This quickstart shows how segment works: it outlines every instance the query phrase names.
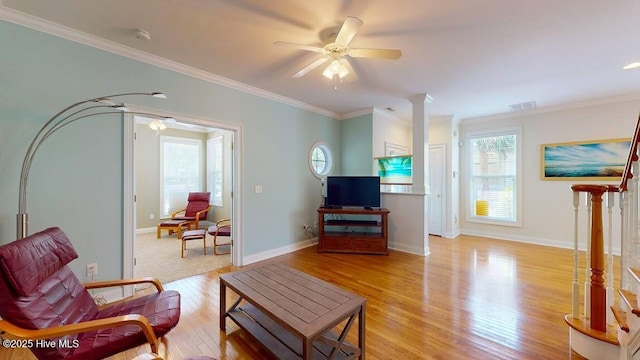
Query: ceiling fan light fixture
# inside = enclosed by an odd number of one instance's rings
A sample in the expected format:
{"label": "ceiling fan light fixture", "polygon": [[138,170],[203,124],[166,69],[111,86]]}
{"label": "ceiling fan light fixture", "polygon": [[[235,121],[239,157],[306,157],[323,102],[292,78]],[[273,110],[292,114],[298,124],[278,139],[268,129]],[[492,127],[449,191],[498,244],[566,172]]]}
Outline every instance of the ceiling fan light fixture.
{"label": "ceiling fan light fixture", "polygon": [[340,59],[340,69],[339,67],[338,75],[341,79],[345,77],[349,74],[349,70],[345,64],[346,60],[344,59]]}
{"label": "ceiling fan light fixture", "polygon": [[340,27],[332,27],[324,29],[320,33],[320,37],[324,46],[315,46],[279,41],[274,42],[274,46],[284,46],[296,48],[301,50],[315,52],[323,54],[322,57],[311,63],[292,75],[295,78],[300,78],[312,70],[326,63],[330,63],[322,73],[324,77],[334,81],[335,87],[337,90],[337,83],[342,81],[345,77],[351,74],[350,79],[355,81],[358,77],[356,72],[345,57],[364,58],[399,59],[403,53],[399,50],[390,49],[364,48],[351,48],[351,42],[364,22],[356,17],[348,16]]}
{"label": "ceiling fan light fixture", "polygon": [[342,79],[348,75],[349,71],[342,61],[337,59],[333,59],[329,65],[323,72],[323,76],[329,79],[334,79],[336,76]]}

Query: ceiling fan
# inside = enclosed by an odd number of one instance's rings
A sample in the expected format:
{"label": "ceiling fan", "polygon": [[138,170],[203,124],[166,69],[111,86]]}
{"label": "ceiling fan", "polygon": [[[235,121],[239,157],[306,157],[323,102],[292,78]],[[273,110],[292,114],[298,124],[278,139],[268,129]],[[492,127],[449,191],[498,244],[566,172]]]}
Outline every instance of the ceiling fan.
{"label": "ceiling fan", "polygon": [[328,62],[328,65],[323,72],[323,76],[334,80],[336,89],[338,81],[342,81],[347,75],[352,74],[353,80],[358,78],[346,57],[361,58],[399,59],[402,54],[400,50],[386,49],[351,48],[350,43],[363,23],[363,21],[355,17],[347,17],[337,33],[337,28],[333,28],[327,29],[320,34],[323,40],[324,46],[312,46],[280,41],[273,42],[275,46],[286,46],[308,51],[320,53],[323,56],[292,75],[295,78],[299,78],[305,75],[312,70]]}

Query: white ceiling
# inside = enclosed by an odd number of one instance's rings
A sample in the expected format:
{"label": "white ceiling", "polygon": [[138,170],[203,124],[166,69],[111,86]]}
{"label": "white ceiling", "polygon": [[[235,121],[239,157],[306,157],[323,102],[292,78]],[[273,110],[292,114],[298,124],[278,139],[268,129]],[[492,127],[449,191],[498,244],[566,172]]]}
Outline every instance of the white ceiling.
{"label": "white ceiling", "polygon": [[[0,12],[23,13],[62,25],[259,89],[338,114],[348,114],[375,107],[396,109],[395,116],[411,119],[411,105],[407,98],[424,92],[435,98],[427,110],[431,116],[454,115],[461,119],[509,112],[511,104],[535,101],[538,108],[640,95],[640,70],[622,70],[622,66],[633,61],[640,61],[640,40],[637,29],[640,12],[640,3],[636,0],[374,0],[89,0],[0,0]],[[340,84],[335,91],[332,81],[323,77],[321,66],[298,80],[290,77],[316,58],[319,54],[273,45],[274,40],[320,46],[319,32],[328,27],[340,25],[347,16],[355,16],[365,22],[350,45],[360,48],[389,48],[402,50],[403,55],[399,60],[349,59],[360,79]],[[146,29],[152,36],[148,43],[135,37],[136,28]]]}

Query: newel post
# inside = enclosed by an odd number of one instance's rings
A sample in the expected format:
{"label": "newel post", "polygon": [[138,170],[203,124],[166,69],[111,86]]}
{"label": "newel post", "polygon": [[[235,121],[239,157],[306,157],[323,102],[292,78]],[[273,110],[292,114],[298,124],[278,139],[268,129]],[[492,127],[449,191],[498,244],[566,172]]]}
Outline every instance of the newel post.
{"label": "newel post", "polygon": [[606,292],[604,275],[605,267],[604,241],[603,228],[602,209],[603,195],[608,189],[606,185],[574,185],[571,187],[574,192],[587,192],[591,194],[592,209],[591,220],[591,259],[590,263],[591,273],[591,277],[590,296],[591,300],[590,317],[591,328],[595,330],[606,332],[607,327],[606,322],[607,305],[606,300]]}

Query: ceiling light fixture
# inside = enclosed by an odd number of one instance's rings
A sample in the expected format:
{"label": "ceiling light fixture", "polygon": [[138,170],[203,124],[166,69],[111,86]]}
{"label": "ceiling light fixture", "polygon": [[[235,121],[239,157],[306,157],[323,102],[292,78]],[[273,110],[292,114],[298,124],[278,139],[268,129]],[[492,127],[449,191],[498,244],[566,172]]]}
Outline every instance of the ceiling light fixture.
{"label": "ceiling light fixture", "polygon": [[151,129],[157,131],[159,134],[159,131],[164,130],[166,129],[166,125],[161,121],[163,120],[152,120],[148,125]]}
{"label": "ceiling light fixture", "polygon": [[327,68],[322,73],[326,78],[334,80],[334,89],[337,89],[337,85],[338,81],[342,82],[343,78],[349,74],[349,70],[344,63],[344,59],[333,59]]}
{"label": "ceiling light fixture", "polygon": [[301,50],[319,53],[321,57],[306,66],[291,76],[295,78],[300,78],[323,64],[329,64],[323,72],[323,76],[334,80],[334,88],[337,89],[338,80],[342,81],[348,74],[351,80],[357,80],[357,75],[346,57],[357,58],[368,58],[391,59],[395,60],[400,58],[402,54],[400,50],[388,49],[352,48],[350,44],[360,28],[363,24],[363,21],[355,17],[348,16],[340,27],[330,27],[325,29],[320,32],[320,38],[324,46],[313,46],[280,41],[273,42],[275,46],[284,46],[296,48]]}
{"label": "ceiling light fixture", "polygon": [[148,125],[151,129],[156,131],[158,135],[160,133],[159,132],[166,129],[167,127],[165,123],[166,122],[176,122],[176,120],[172,117],[164,117],[161,119],[155,119],[151,121]]}

